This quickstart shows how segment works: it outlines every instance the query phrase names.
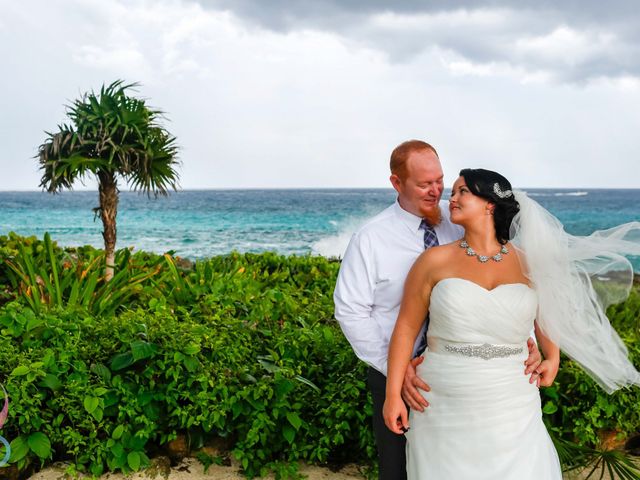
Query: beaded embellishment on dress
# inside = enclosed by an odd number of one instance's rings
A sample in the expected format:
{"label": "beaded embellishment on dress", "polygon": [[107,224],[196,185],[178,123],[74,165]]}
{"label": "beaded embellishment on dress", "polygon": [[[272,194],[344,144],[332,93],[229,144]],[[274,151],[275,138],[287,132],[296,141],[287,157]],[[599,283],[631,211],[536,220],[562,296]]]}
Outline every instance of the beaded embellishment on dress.
{"label": "beaded embellishment on dress", "polygon": [[481,345],[459,345],[445,344],[444,349],[449,352],[458,354],[469,357],[477,357],[486,360],[497,358],[503,358],[523,353],[524,347],[509,347],[501,345],[494,345],[485,343]]}

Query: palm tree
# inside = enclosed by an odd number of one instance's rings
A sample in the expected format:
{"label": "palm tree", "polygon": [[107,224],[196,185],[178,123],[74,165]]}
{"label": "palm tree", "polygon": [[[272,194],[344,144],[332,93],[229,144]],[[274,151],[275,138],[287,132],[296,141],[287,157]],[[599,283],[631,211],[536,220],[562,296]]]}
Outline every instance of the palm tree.
{"label": "palm tree", "polygon": [[157,123],[163,115],[161,111],[152,109],[146,105],[144,100],[128,96],[127,91],[138,86],[118,80],[107,86],[103,85],[99,93],[86,93],[67,108],[72,125],[60,124],[56,133],[45,132],[48,137],[40,147],[37,157],[43,172],[40,186],[51,193],[57,193],[66,188],[71,189],[75,181],[89,175],[97,177],[99,192],[99,207],[94,209],[95,216],[101,215],[106,260],[105,277],[107,281],[113,277],[114,255],[116,240],[116,220],[118,201],[118,179],[123,179],[132,190],[156,196],[168,194],[169,189],[176,190],[178,184],[176,139]]}

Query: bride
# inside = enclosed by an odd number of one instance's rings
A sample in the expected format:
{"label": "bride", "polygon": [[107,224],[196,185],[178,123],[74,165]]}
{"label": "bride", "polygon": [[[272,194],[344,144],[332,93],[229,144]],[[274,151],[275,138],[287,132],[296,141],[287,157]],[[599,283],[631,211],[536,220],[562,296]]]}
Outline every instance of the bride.
{"label": "bride", "polygon": [[[543,423],[538,386],[551,386],[559,368],[559,348],[576,361],[608,392],[629,384],[640,384],[640,375],[628,361],[626,349],[603,313],[609,303],[627,298],[633,277],[631,265],[621,254],[640,254],[640,241],[629,238],[640,233],[640,223],[636,222],[585,237],[568,236],[556,219],[522,192],[515,192],[503,175],[483,169],[464,169],[454,184],[450,201],[451,221],[464,227],[466,233],[460,241],[427,250],[417,260],[407,278],[402,304],[390,344],[387,388],[383,415],[388,429],[407,436],[407,479],[562,479],[557,453]],[[411,348],[428,311],[430,318],[426,359],[416,371],[431,387],[424,395],[428,405],[424,412],[412,410],[410,420],[401,393],[403,377],[411,355]],[[533,328],[545,359],[536,370],[538,381],[532,384],[521,372],[528,351],[526,344]]]}

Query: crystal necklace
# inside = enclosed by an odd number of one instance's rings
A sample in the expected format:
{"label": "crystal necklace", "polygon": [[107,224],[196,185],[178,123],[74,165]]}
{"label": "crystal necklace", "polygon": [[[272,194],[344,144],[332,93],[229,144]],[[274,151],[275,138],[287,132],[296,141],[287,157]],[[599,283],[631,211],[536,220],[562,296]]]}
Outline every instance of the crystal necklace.
{"label": "crystal necklace", "polygon": [[467,256],[476,256],[480,263],[486,263],[490,258],[496,262],[502,261],[502,256],[509,253],[509,249],[504,244],[498,253],[492,256],[478,255],[469,245],[464,237],[459,244],[460,247],[465,249]]}

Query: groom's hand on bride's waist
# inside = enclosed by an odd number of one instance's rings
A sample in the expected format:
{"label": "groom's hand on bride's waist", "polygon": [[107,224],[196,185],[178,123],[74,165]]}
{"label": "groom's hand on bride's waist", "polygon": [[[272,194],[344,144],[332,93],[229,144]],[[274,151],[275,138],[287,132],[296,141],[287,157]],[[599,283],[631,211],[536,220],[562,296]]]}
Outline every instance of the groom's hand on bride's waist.
{"label": "groom's hand on bride's waist", "polygon": [[429,404],[418,389],[426,391],[430,391],[429,385],[416,375],[416,367],[424,361],[424,356],[418,356],[410,361],[405,373],[401,394],[404,401],[408,404],[410,408],[418,411],[423,412],[425,408],[429,406]]}

